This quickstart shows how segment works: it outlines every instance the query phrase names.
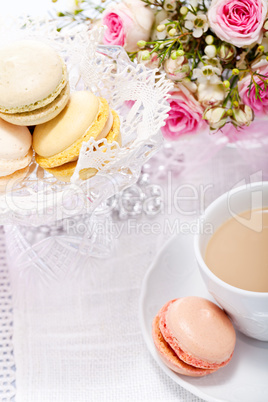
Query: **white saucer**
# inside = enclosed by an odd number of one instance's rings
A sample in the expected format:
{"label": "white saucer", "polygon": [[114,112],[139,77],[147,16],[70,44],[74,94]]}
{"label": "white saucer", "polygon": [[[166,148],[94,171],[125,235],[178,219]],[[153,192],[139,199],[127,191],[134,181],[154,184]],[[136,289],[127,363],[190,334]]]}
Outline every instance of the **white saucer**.
{"label": "white saucer", "polygon": [[227,366],[214,373],[202,378],[193,378],[177,374],[164,365],[156,352],[151,334],[151,326],[154,317],[161,307],[169,300],[180,297],[194,295],[213,300],[206,289],[196,263],[193,248],[193,237],[189,235],[176,235],[161,250],[147,273],[143,283],[140,302],[140,318],[142,331],[144,339],[150,352],[163,371],[177,383],[197,396],[208,401],[217,402],[261,402],[268,401],[268,342],[255,341],[237,332],[237,341],[233,358]]}

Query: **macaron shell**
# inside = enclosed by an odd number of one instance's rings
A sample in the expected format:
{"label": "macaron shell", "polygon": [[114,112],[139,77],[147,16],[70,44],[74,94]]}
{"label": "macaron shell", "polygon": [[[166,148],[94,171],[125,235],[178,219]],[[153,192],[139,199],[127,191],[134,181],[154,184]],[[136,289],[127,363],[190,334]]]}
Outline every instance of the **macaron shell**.
{"label": "macaron shell", "polygon": [[[93,123],[88,130],[75,141],[70,147],[63,151],[49,158],[43,157],[38,154],[38,151],[36,151],[36,160],[39,165],[44,168],[51,168],[59,166],[72,161],[78,157],[81,147],[83,142],[87,142],[91,137],[96,138],[103,129],[107,121],[109,114],[109,106],[107,102],[104,98],[99,98],[99,111],[98,115]],[[35,131],[33,134],[33,148],[36,149],[35,135]],[[75,130],[74,126],[71,127]]]}
{"label": "macaron shell", "polygon": [[65,107],[69,99],[70,93],[70,88],[68,82],[58,96],[52,102],[47,105],[34,110],[29,112],[15,113],[16,114],[0,113],[0,117],[4,120],[14,125],[25,126],[30,126],[39,125],[44,123],[56,117]]}
{"label": "macaron shell", "polygon": [[31,146],[32,142],[32,137],[30,132],[27,127],[16,126],[9,123],[1,119],[0,120],[0,160],[10,160],[19,159],[25,156],[28,152]]}
{"label": "macaron shell", "polygon": [[165,340],[160,330],[159,325],[160,318],[162,314],[162,308],[156,316],[153,322],[152,333],[154,343],[160,357],[167,366],[176,373],[188,376],[195,377],[202,377],[209,374],[213,373],[215,370],[204,369],[191,366],[191,365],[187,364],[179,358],[175,352],[169,345]]}
{"label": "macaron shell", "polygon": [[208,300],[196,297],[187,297],[167,303],[160,319],[160,329],[166,341],[174,350],[181,360],[187,363],[201,368],[216,369],[225,366],[231,359],[233,354],[236,338],[235,331],[231,322],[225,313],[217,306]]}
{"label": "macaron shell", "polygon": [[5,177],[10,174],[14,173],[15,171],[20,170],[24,168],[29,165],[32,159],[33,153],[32,149],[30,149],[27,154],[23,157],[18,159],[11,160],[1,159],[0,162],[0,177]]}
{"label": "macaron shell", "polygon": [[67,71],[65,65],[60,57],[54,49],[41,41],[29,40],[23,40],[10,43],[0,48],[0,74],[1,78],[0,95],[0,111],[11,113],[15,113],[33,110],[51,103],[59,94],[66,84],[67,76]]}
{"label": "macaron shell", "polygon": [[29,166],[26,166],[25,168],[18,170],[15,172],[7,176],[1,177],[0,178],[0,192],[4,192],[6,193],[14,191],[14,187],[27,177],[29,170],[30,172]]}
{"label": "macaron shell", "polygon": [[[75,170],[77,164],[77,160],[73,162],[70,162],[54,168],[46,168],[45,170],[55,176],[58,180],[66,182],[70,182],[70,180]],[[121,147],[122,142],[120,130],[120,121],[119,117],[116,112],[112,110],[113,118],[113,125],[111,129],[106,138],[108,143],[112,143],[113,141],[117,141]],[[80,180],[86,180],[92,177],[97,174],[98,170],[96,168],[89,167],[89,168],[83,169],[79,172]]]}
{"label": "macaron shell", "polygon": [[33,134],[33,147],[38,155],[47,158],[55,156],[68,148],[84,134],[96,119],[99,112],[99,102],[98,97],[88,91],[78,91],[72,93],[66,107],[56,118],[36,127]]}

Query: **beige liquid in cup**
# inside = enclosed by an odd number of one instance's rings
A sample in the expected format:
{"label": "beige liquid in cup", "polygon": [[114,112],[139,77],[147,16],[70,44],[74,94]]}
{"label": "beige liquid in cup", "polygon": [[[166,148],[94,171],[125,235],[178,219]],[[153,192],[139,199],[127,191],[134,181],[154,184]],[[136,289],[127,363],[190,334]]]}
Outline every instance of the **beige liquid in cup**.
{"label": "beige liquid in cup", "polygon": [[243,220],[251,227],[248,227],[234,218],[230,219],[217,229],[208,243],[205,255],[205,261],[208,267],[218,278],[231,285],[241,289],[258,292],[268,292],[268,208],[244,212],[237,217]]}

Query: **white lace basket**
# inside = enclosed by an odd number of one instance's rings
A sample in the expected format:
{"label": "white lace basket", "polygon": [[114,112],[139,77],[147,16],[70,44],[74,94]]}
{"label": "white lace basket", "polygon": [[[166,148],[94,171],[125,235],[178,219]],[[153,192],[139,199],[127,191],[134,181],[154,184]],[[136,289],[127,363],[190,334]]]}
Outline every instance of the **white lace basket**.
{"label": "white lace basket", "polygon": [[[91,214],[102,202],[138,180],[142,165],[161,147],[162,141],[160,130],[164,123],[169,107],[166,101],[171,84],[155,70],[149,70],[140,64],[136,65],[130,61],[125,51],[120,47],[99,45],[103,30],[100,26],[89,31],[85,26],[68,31],[57,32],[56,21],[31,20],[24,19],[17,21],[1,21],[0,36],[0,44],[19,39],[38,39],[54,47],[67,63],[71,91],[86,89],[99,96],[106,98],[110,105],[119,115],[121,122],[122,148],[115,142],[110,144],[105,140],[96,141],[92,139],[82,145],[77,165],[70,184],[62,183],[39,167],[33,159],[30,168],[30,173],[26,179],[10,191],[0,195],[0,224],[17,224],[34,226],[47,225],[71,216]],[[79,170],[90,167],[97,169],[98,173],[93,178],[83,181],[79,179]]]}

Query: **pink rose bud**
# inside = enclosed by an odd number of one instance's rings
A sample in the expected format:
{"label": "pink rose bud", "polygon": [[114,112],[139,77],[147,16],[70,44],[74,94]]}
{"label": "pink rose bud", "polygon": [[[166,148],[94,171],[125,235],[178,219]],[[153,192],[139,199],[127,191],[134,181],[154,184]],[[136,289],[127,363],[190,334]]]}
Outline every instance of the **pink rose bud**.
{"label": "pink rose bud", "polygon": [[236,50],[234,46],[229,44],[222,44],[219,49],[218,51],[218,55],[222,62],[227,63],[231,61],[236,55]]}
{"label": "pink rose bud", "polygon": [[145,65],[146,67],[151,69],[158,68],[160,64],[160,61],[157,53],[155,52],[151,54],[148,51],[148,57],[144,57],[144,51],[139,51],[137,57],[138,64],[139,63],[141,63]]}
{"label": "pink rose bud", "polygon": [[174,81],[180,81],[184,78],[188,76],[190,72],[190,69],[187,58],[183,56],[179,56],[174,61],[171,57],[165,61],[164,66],[165,71],[168,78]]}
{"label": "pink rose bud", "polygon": [[140,41],[147,41],[150,37],[150,33],[154,19],[154,15],[152,9],[148,7],[145,7],[145,3],[140,0],[124,0],[118,4],[111,4],[104,12],[102,16],[102,23],[107,27],[103,37],[103,43],[107,45],[119,45],[124,47],[127,52],[134,52],[140,49],[137,44]]}

